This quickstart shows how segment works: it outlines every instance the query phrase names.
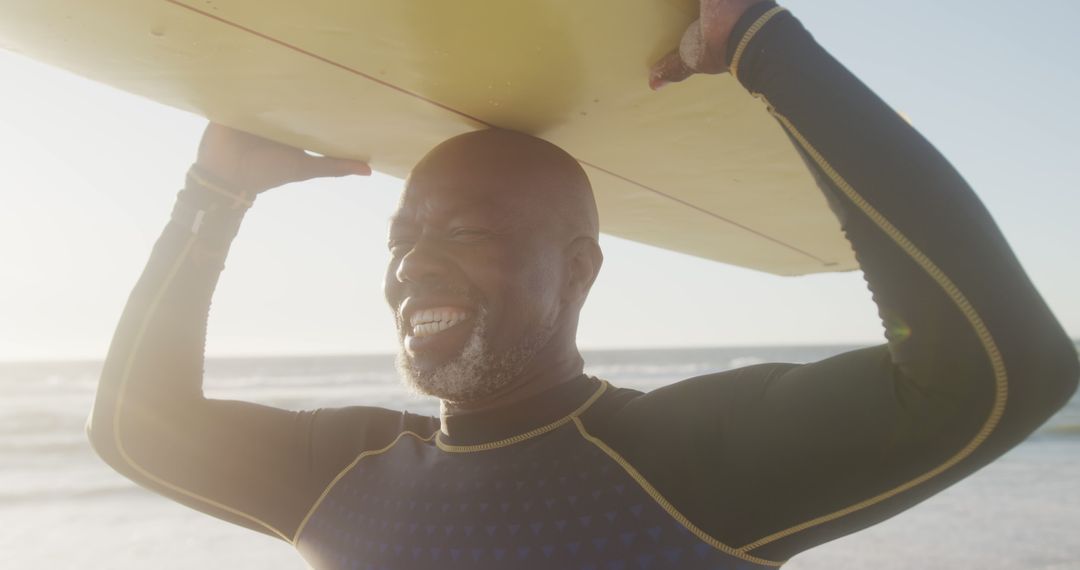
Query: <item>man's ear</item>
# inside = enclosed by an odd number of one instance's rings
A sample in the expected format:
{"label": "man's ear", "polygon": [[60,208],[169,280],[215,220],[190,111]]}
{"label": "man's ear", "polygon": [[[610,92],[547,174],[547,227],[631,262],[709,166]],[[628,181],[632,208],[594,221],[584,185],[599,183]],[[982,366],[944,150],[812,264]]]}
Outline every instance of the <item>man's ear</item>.
{"label": "man's ear", "polygon": [[570,243],[565,250],[565,257],[567,265],[566,278],[564,284],[563,299],[566,303],[579,306],[583,304],[599,272],[603,262],[603,254],[595,238],[587,236],[580,236]]}

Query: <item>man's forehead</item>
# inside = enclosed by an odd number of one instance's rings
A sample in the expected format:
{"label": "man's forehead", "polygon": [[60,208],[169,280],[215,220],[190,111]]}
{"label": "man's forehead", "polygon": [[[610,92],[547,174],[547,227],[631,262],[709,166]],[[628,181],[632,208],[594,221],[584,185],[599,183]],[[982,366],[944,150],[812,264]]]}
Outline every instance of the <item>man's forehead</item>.
{"label": "man's forehead", "polygon": [[448,192],[406,192],[398,208],[391,218],[391,224],[410,224],[466,217],[493,220],[519,219],[526,209],[522,197],[510,193]]}

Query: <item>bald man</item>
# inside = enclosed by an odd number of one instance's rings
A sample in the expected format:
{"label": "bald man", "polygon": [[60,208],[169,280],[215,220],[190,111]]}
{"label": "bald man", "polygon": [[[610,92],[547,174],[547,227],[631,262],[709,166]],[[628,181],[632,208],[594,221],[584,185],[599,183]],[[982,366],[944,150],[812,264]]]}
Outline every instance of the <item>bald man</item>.
{"label": "bald man", "polygon": [[441,418],[359,406],[296,412],[205,398],[201,389],[205,325],[212,293],[231,241],[256,194],[289,181],[370,171],[363,163],[321,157],[211,124],[173,212],[123,315],[108,357],[89,430],[94,447],[113,467],[141,484],[203,512],[289,541],[316,568],[742,569],[775,567],[803,550],[880,521],[918,503],[1014,447],[1065,402],[1076,388],[1077,355],[973,192],[930,145],[817,45],[794,17],[771,2],[703,0],[701,18],[688,29],[679,48],[656,64],[650,79],[655,89],[698,72],[732,71],[747,89],[762,97],[815,171],[855,250],[885,325],[888,343],[804,365],[767,364],[693,378],[644,395],[585,375],[575,338],[580,309],[601,266],[596,207],[585,175],[572,156],[539,138],[497,129],[470,133],[440,144],[413,169],[391,225],[384,294],[398,321],[401,377],[418,391],[442,399]]}

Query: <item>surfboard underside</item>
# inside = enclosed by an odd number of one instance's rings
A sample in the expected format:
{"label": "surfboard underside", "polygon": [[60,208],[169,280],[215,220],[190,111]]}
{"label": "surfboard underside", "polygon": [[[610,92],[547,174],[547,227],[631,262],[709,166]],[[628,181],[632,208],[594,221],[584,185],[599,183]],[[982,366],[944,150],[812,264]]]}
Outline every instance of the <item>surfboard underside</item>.
{"label": "surfboard underside", "polygon": [[0,46],[209,119],[316,152],[369,160],[374,169],[403,178],[424,153],[449,136],[492,126],[529,132],[563,147],[582,163],[594,185],[604,233],[696,256],[781,275],[851,270],[857,267],[849,245],[805,163],[765,107],[728,76],[699,76],[655,93],[647,88],[648,66],[675,45],[698,8],[695,0],[653,0],[629,5],[618,0],[421,1],[325,0],[268,3],[251,0],[101,0],[93,3],[71,0],[1,1]]}

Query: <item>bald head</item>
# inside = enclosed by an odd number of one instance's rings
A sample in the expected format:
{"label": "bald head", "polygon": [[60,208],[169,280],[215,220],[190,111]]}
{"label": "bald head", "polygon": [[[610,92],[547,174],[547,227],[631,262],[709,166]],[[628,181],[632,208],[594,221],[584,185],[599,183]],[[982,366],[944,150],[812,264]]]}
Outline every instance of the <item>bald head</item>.
{"label": "bald head", "polygon": [[409,178],[407,192],[423,191],[462,192],[475,194],[475,198],[493,204],[498,203],[525,217],[522,221],[539,230],[572,239],[584,236],[596,238],[599,230],[596,204],[588,178],[576,159],[554,144],[529,135],[503,129],[489,129],[471,132],[451,138],[432,149],[414,168]]}

